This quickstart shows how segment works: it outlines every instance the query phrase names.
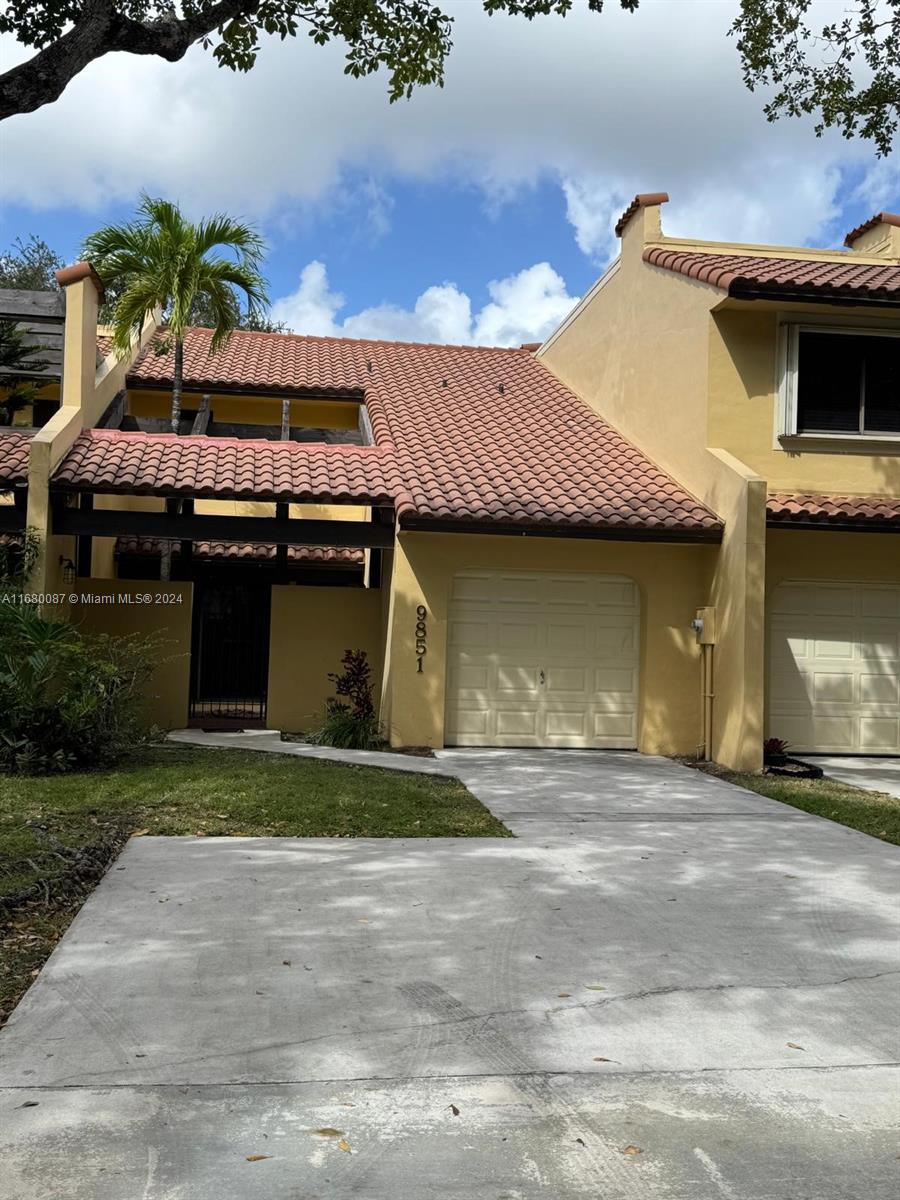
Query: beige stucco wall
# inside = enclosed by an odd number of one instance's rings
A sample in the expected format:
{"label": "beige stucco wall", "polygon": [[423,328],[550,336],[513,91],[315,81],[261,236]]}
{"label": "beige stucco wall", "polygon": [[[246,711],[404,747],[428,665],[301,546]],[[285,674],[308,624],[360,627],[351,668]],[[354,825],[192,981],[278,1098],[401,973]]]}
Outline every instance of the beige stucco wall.
{"label": "beige stucco wall", "polygon": [[272,587],[268,706],[268,726],[290,732],[313,729],[323,714],[326,700],[335,694],[327,674],[340,671],[340,660],[345,650],[365,649],[373,668],[373,692],[377,703],[381,686],[381,592],[373,589],[277,585]]}
{"label": "beige stucco wall", "polygon": [[879,446],[849,438],[832,443],[793,438],[780,443],[776,435],[779,317],[823,319],[868,327],[900,329],[900,319],[883,309],[861,317],[858,309],[815,306],[791,306],[790,314],[771,305],[733,304],[713,314],[709,326],[709,400],[707,444],[729,450],[767,480],[769,491],[803,491],[900,496],[900,458],[897,441]]}
{"label": "beige stucco wall", "polygon": [[[218,422],[280,426],[282,417],[282,401],[280,397],[212,393],[210,406]],[[356,429],[359,421],[359,404],[354,401],[322,399],[296,398],[290,400],[290,422],[293,427],[344,429]],[[166,418],[170,415],[171,391],[130,388],[128,395],[128,410],[132,415],[142,417]],[[199,404],[201,392],[184,392],[183,407],[191,411]]]}
{"label": "beige stucco wall", "polygon": [[[191,636],[192,586],[187,583],[138,582],[92,579],[79,581],[70,591],[78,593],[81,598],[78,604],[69,606],[69,618],[86,631],[119,636],[134,633],[155,638],[158,643],[155,668],[146,689],[148,719],[164,728],[180,728],[186,726],[189,689]],[[123,597],[152,596],[151,603],[131,604],[124,602]],[[173,602],[162,604],[158,597],[177,597]]]}
{"label": "beige stucco wall", "polygon": [[768,598],[779,583],[789,580],[840,580],[864,582],[900,582],[900,534],[769,529],[766,568]]}
{"label": "beige stucco wall", "polygon": [[[394,557],[388,634],[390,661],[382,714],[393,744],[441,746],[443,742],[447,623],[451,582],[455,572],[475,568],[603,572],[626,575],[636,581],[641,594],[641,680],[639,710],[639,748],[650,753],[695,753],[700,739],[699,652],[689,624],[707,594],[714,565],[715,549],[709,546],[594,540],[510,537],[487,535],[402,533]],[[422,603],[427,609],[427,650],[421,674],[417,673],[415,650],[416,607]]]}

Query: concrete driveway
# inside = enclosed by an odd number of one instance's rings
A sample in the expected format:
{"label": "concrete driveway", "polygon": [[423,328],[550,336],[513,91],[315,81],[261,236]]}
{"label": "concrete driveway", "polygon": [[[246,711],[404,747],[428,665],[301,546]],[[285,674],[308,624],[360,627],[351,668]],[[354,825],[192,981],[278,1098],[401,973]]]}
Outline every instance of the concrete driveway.
{"label": "concrete driveway", "polygon": [[817,756],[813,757],[803,755],[803,760],[819,766],[827,776],[859,788],[886,793],[900,800],[900,758],[849,756]]}
{"label": "concrete driveway", "polygon": [[662,760],[619,753],[447,752],[440,758],[516,830],[518,840],[134,839],[86,905],[0,1039],[0,1196],[5,1200],[674,1200],[877,1200],[895,1196],[900,1169],[893,1131],[899,1116],[897,849]]}

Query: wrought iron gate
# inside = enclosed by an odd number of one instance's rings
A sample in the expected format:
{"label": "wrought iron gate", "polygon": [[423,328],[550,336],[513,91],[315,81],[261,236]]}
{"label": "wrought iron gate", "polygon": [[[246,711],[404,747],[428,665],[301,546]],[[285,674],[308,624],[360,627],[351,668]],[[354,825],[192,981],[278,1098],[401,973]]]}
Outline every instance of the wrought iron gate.
{"label": "wrought iron gate", "polygon": [[191,681],[189,707],[189,718],[192,724],[214,727],[264,726],[266,721],[271,595],[269,584],[199,580],[195,582],[192,633]]}

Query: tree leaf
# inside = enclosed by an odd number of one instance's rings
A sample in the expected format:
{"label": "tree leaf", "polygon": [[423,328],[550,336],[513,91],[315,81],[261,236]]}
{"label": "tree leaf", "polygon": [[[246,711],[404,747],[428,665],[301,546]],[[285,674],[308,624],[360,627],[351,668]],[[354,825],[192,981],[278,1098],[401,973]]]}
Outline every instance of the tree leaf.
{"label": "tree leaf", "polygon": [[351,1149],[349,1143],[345,1139],[341,1139],[338,1143],[338,1148],[342,1151],[350,1153]]}
{"label": "tree leaf", "polygon": [[623,1149],[622,1153],[629,1156],[635,1156],[644,1152],[640,1147],[630,1144]]}
{"label": "tree leaf", "polygon": [[246,1156],[246,1161],[251,1162],[256,1162],[265,1160],[270,1158],[273,1156],[264,1155],[260,1155],[252,1155]]}

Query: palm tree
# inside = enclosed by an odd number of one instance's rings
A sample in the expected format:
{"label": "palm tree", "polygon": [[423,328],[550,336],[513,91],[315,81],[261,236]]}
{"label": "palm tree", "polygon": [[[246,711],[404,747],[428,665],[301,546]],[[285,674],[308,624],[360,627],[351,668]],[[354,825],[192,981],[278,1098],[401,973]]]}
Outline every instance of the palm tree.
{"label": "palm tree", "polygon": [[[129,352],[133,338],[156,308],[161,308],[174,354],[171,423],[172,432],[179,432],[183,378],[183,343],[195,308],[202,307],[213,328],[210,351],[217,352],[242,318],[236,290],[242,291],[249,314],[256,314],[268,303],[264,281],[258,269],[265,249],[262,239],[252,227],[220,213],[195,224],[185,219],[176,204],[142,195],[135,221],[122,225],[106,226],[85,239],[82,253],[116,294],[112,315],[115,348],[123,358]],[[231,251],[231,258],[212,253],[218,247]]]}

